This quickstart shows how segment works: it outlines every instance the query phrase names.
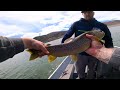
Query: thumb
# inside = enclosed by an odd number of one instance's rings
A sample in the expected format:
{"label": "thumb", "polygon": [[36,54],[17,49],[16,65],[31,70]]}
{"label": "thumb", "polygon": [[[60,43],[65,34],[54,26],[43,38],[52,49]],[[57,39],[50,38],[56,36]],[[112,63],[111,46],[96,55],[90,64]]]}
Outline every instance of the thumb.
{"label": "thumb", "polygon": [[95,40],[99,41],[97,37],[92,35],[86,34],[86,37],[94,41],[94,40],[97,41]]}

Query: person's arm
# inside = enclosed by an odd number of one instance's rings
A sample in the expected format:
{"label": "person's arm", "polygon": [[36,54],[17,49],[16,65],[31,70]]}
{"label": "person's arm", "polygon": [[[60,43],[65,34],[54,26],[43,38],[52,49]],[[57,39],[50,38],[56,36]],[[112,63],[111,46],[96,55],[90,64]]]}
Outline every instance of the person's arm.
{"label": "person's arm", "polygon": [[95,54],[91,55],[95,57],[98,59],[103,62],[107,64],[109,64],[110,60],[111,62],[111,57],[112,57],[115,50],[115,48],[105,48],[103,45],[103,47],[97,50],[96,49],[96,54],[94,55]]}
{"label": "person's arm", "polygon": [[22,39],[18,39],[20,38],[16,39],[14,39],[16,38],[12,39],[6,37],[2,37],[1,35],[0,40],[0,62],[1,62],[9,58],[11,58],[16,54],[22,52],[24,49],[24,45]]}
{"label": "person's arm", "polygon": [[61,42],[62,43],[64,43],[64,41],[72,36],[75,32],[75,23],[72,24],[72,25],[64,36]]}
{"label": "person's arm", "polygon": [[30,49],[42,50],[44,53],[42,53],[42,55],[45,54],[50,53],[48,52],[47,51],[44,44],[42,42],[29,38],[12,38],[2,37],[1,35],[0,40],[0,62],[1,62],[13,57],[15,55],[23,51],[25,51],[23,50],[27,48]]}
{"label": "person's arm", "polygon": [[110,64],[114,67],[118,69],[119,69],[120,65],[120,48],[107,48],[99,42],[97,41],[93,35],[90,35],[86,34],[86,36],[92,40],[91,45],[91,47],[85,51],[87,53],[93,56],[94,57],[95,57],[99,60],[107,64]]}
{"label": "person's arm", "polygon": [[115,48],[115,49],[110,59],[108,64],[110,64],[115,68],[120,70],[120,48]]}
{"label": "person's arm", "polygon": [[[112,64],[110,65],[117,69],[120,69],[120,48],[103,48],[99,49],[99,50],[95,56],[93,57],[95,57],[99,60],[107,64]],[[93,55],[92,54],[92,56],[93,56]]]}

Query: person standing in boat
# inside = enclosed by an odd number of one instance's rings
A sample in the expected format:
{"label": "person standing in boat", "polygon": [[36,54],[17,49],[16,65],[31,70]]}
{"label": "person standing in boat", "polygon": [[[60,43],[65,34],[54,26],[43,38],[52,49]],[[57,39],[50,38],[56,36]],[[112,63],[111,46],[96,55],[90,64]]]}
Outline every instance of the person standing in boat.
{"label": "person standing in boat", "polygon": [[[108,28],[107,25],[104,24],[98,21],[94,18],[94,11],[81,11],[82,14],[84,18],[82,18],[79,20],[74,22],[71,26],[67,32],[64,36],[61,42],[64,43],[65,40],[69,38],[70,38],[74,33],[76,38],[77,36],[83,34],[81,33],[84,33],[79,30],[89,31],[93,29],[93,28],[100,29],[105,32],[105,36],[104,36],[103,40],[105,40],[105,46],[108,47],[113,47],[113,43],[111,35],[111,33]],[[102,76],[107,75],[108,72],[111,71],[112,67],[102,62],[98,62],[98,60],[92,56],[86,53],[87,52],[81,52],[83,53],[79,53],[78,58],[78,59],[75,64],[76,70],[80,79],[85,79],[85,78],[91,79],[95,79],[96,77],[96,73],[97,71],[97,75],[98,78]],[[88,71],[87,76],[86,78],[85,72],[86,65],[88,65]],[[99,69],[98,67],[97,70],[98,71],[95,70],[98,65]],[[98,72],[101,71],[103,72]]]}

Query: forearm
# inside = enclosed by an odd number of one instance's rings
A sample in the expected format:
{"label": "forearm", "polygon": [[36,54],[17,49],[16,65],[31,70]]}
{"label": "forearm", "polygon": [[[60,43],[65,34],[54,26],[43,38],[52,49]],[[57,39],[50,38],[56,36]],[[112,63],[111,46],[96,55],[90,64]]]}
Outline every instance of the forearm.
{"label": "forearm", "polygon": [[116,48],[111,58],[110,59],[108,64],[111,64],[114,68],[119,69],[120,69],[120,48]]}
{"label": "forearm", "polygon": [[4,37],[0,37],[0,62],[1,62],[9,58],[11,58],[16,54],[21,52],[24,51],[24,45],[22,39],[16,38],[10,38]]}
{"label": "forearm", "polygon": [[101,48],[101,49],[97,51],[99,52],[95,55],[94,56],[99,60],[107,64],[109,64],[115,68],[118,69],[120,69],[120,49],[118,48]]}
{"label": "forearm", "polygon": [[22,39],[24,46],[25,50],[27,48],[31,49],[32,47],[32,43],[35,41],[33,39],[29,38],[22,38]]}
{"label": "forearm", "polygon": [[97,54],[95,56],[96,58],[105,63],[108,64],[111,59],[112,56],[115,50],[114,48],[103,48],[105,47],[102,48],[98,50],[97,49]]}
{"label": "forearm", "polygon": [[70,38],[71,36],[66,34],[63,38],[61,42],[62,43],[64,43],[66,39]]}
{"label": "forearm", "polygon": [[62,43],[64,43],[64,41],[72,36],[75,32],[74,29],[75,31],[75,24],[73,24],[64,36],[61,42]]}

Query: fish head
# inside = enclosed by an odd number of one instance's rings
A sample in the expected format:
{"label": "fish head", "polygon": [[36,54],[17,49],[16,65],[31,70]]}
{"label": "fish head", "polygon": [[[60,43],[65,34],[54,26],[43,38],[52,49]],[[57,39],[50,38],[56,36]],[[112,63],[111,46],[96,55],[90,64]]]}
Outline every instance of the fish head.
{"label": "fish head", "polygon": [[95,30],[97,29],[94,29],[90,31],[87,33],[95,36],[99,38],[100,39],[102,39],[105,35],[104,31],[103,31],[99,29]]}

